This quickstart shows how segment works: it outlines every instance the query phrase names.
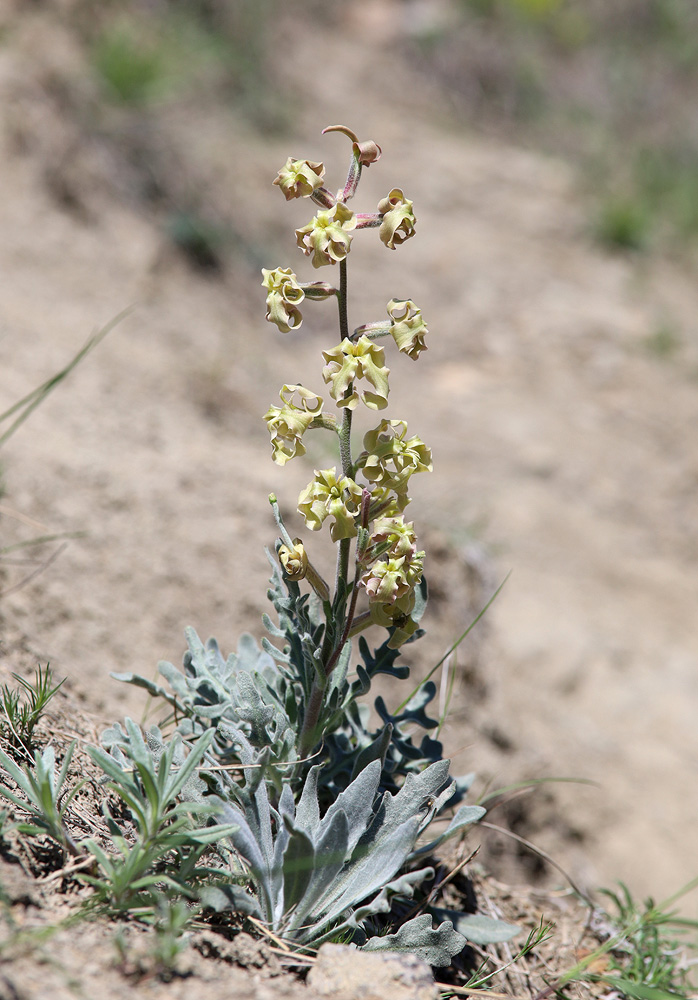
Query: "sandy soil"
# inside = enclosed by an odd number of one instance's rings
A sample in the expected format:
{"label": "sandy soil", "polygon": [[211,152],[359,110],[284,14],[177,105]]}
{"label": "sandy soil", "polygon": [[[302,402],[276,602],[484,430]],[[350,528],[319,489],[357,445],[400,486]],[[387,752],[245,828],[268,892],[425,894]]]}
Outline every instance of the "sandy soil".
{"label": "sandy soil", "polygon": [[[435,472],[416,484],[411,512],[432,554],[428,566],[434,597],[414,666],[421,671],[436,661],[511,570],[507,585],[464,653],[446,740],[457,770],[478,772],[478,789],[545,777],[580,777],[596,785],[552,785],[501,810],[500,817],[551,854],[587,888],[623,879],[639,894],[667,895],[698,872],[697,600],[698,362],[697,293],[688,262],[630,261],[607,256],[589,243],[572,169],[559,162],[483,140],[444,113],[435,95],[404,66],[378,59],[377,39],[353,18],[342,35],[296,34],[279,57],[299,95],[284,137],[258,135],[239,113],[216,100],[166,105],[134,121],[115,109],[90,118],[96,97],[82,74],[84,57],[74,36],[40,12],[12,19],[0,57],[2,195],[0,199],[0,410],[66,363],[90,333],[133,303],[133,311],[3,450],[2,545],[47,532],[80,532],[41,574],[14,589],[56,546],[44,548],[30,566],[4,561],[0,667],[28,673],[47,660],[88,708],[108,719],[144,713],[141,693],[110,680],[110,670],[152,673],[159,658],[180,662],[185,624],[230,649],[243,629],[260,635],[267,571],[263,547],[275,538],[266,496],[274,489],[288,509],[324,454],[321,443],[281,471],[271,464],[262,416],[284,381],[319,387],[319,354],[335,316],[319,305],[298,335],[283,338],[264,321],[259,264],[311,271],[294,247],[293,227],[306,222],[307,205],[287,205],[269,182],[289,154],[324,160],[338,187],[345,173],[346,140],[318,133],[339,119],[382,144],[385,156],[362,180],[357,208],[369,211],[396,184],[415,200],[419,236],[392,255],[369,233],[355,243],[350,268],[352,325],[381,318],[388,298],[411,296],[430,325],[429,352],[417,363],[393,357],[391,416],[403,416],[434,450]],[[165,186],[196,190],[246,241],[219,276],[198,273],[170,247],[157,210],[139,200],[136,149],[149,152]],[[524,880],[530,875],[498,840],[483,831],[484,855],[501,874]],[[345,94],[337,72],[312,89],[307,68],[319,44],[329,65],[348,66],[353,83]],[[648,350],[648,342],[666,322],[681,334],[679,348],[669,361]]]}

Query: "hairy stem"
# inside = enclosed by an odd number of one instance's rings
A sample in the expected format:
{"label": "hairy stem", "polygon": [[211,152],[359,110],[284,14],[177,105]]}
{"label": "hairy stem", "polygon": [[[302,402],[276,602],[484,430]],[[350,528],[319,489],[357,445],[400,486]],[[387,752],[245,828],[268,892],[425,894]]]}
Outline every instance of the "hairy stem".
{"label": "hairy stem", "polygon": [[[352,595],[352,610],[342,623],[336,621],[337,631],[341,631],[341,639],[333,649],[323,649],[324,675],[322,679],[316,674],[306,706],[304,719],[298,746],[300,756],[305,757],[310,753],[321,734],[318,728],[327,680],[338,659],[347,637],[355,605],[355,595]],[[343,475],[352,478],[353,466],[351,451],[351,435],[352,411],[347,407],[343,407],[341,423],[337,429]],[[338,546],[335,592],[334,614],[338,609],[337,595],[347,588],[351,539],[341,539]],[[340,262],[340,285],[337,296],[341,340],[349,337],[347,288],[347,265],[345,259]],[[349,395],[352,390],[351,384],[346,391]],[[326,628],[326,641],[330,630]]]}

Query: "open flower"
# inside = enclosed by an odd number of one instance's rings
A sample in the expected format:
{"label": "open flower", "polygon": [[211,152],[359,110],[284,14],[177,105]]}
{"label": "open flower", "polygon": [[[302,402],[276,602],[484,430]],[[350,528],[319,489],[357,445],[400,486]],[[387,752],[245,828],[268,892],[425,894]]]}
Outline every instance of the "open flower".
{"label": "open flower", "polygon": [[346,338],[336,347],[322,354],[327,363],[323,370],[323,377],[326,383],[331,385],[330,394],[340,407],[347,407],[352,410],[358,405],[359,395],[353,385],[355,380],[365,378],[373,388],[365,390],[361,395],[361,399],[369,408],[377,410],[387,407],[389,369],[384,364],[384,350],[364,335],[354,342]]}
{"label": "open flower", "polygon": [[412,360],[416,360],[421,352],[427,349],[424,339],[428,329],[422,318],[421,310],[417,308],[412,300],[401,300],[391,299],[387,306],[387,311],[392,320],[390,332],[399,350],[409,356]]}
{"label": "open flower", "polygon": [[375,522],[370,539],[370,544],[373,549],[378,548],[381,554],[386,553],[388,557],[395,558],[404,557],[410,560],[416,554],[416,537],[413,522],[405,522],[403,516],[381,516]]}
{"label": "open flower", "polygon": [[286,333],[301,326],[303,319],[298,305],[305,297],[305,293],[291,268],[277,268],[273,270],[262,268],[263,280],[262,284],[268,291],[266,302],[267,308],[266,319],[275,324],[282,333]]}
{"label": "open flower", "polygon": [[360,580],[365,589],[370,601],[382,604],[393,604],[397,598],[401,597],[408,593],[410,589],[404,569],[405,557],[376,561],[363,575]]}
{"label": "open flower", "polygon": [[[264,417],[271,435],[272,457],[277,464],[282,465],[297,455],[303,455],[306,450],[302,442],[302,436],[315,418],[322,412],[323,399],[301,385],[284,385],[279,393],[284,405],[280,407],[270,407]],[[299,404],[293,401],[298,398]]]}
{"label": "open flower", "polygon": [[433,470],[431,451],[417,436],[406,438],[407,426],[405,421],[384,419],[379,426],[366,434],[364,438],[364,451],[359,458],[358,465],[368,481],[401,494],[405,492],[409,478],[414,473]]}
{"label": "open flower", "polygon": [[315,162],[307,160],[294,160],[290,156],[285,165],[279,172],[272,184],[279,186],[287,201],[301,197],[309,197],[322,185],[324,173],[324,165],[320,162]]}
{"label": "open flower", "polygon": [[333,209],[320,211],[309,224],[296,231],[297,245],[308,257],[312,254],[312,263],[315,268],[346,259],[352,241],[351,231],[356,227],[356,219],[353,212],[339,201]]}
{"label": "open flower", "polygon": [[383,216],[379,234],[381,240],[388,248],[394,249],[415,234],[416,219],[412,208],[413,202],[405,198],[401,189],[395,187],[388,196],[379,202],[378,211]]}
{"label": "open flower", "polygon": [[304,518],[307,527],[313,530],[319,530],[329,515],[335,519],[329,532],[333,541],[355,537],[357,533],[355,518],[359,511],[363,490],[351,479],[344,476],[338,479],[336,468],[315,472],[315,479],[299,494],[298,509]]}

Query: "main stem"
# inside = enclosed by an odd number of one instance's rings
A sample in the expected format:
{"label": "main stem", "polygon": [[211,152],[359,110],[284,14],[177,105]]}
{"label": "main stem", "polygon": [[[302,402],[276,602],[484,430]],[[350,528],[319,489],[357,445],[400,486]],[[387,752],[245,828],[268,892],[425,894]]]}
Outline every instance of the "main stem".
{"label": "main stem", "polygon": [[[340,635],[339,643],[335,648],[323,649],[323,665],[320,671],[316,671],[310,695],[305,707],[305,715],[298,745],[299,754],[301,758],[308,756],[317,742],[318,736],[317,728],[324,698],[324,692],[329,676],[337,661],[349,630],[351,613],[343,622],[335,622],[337,627],[335,633]],[[353,465],[351,453],[351,435],[352,413],[348,406],[342,409],[342,420],[338,430],[340,454],[343,475],[353,479]],[[347,289],[347,267],[346,258],[340,262],[340,285],[337,297],[339,314],[340,335],[343,340],[349,336]],[[339,541],[338,551],[335,590],[335,601],[340,591],[346,590],[348,583],[349,563],[351,539],[343,539]],[[355,599],[351,605],[352,612],[355,605]],[[350,385],[346,392],[351,393],[352,389]]]}

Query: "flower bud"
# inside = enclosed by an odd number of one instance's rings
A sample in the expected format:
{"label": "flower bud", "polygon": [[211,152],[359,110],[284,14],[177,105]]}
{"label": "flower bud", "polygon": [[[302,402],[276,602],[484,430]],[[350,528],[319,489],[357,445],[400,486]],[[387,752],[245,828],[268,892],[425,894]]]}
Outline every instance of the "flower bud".
{"label": "flower bud", "polygon": [[357,533],[355,518],[359,511],[363,491],[353,480],[343,476],[338,479],[336,467],[328,470],[315,471],[315,479],[301,492],[298,502],[298,509],[304,518],[307,527],[313,530],[319,530],[326,518],[331,515],[334,519],[330,532],[333,541],[355,537]]}
{"label": "flower bud", "polygon": [[304,300],[305,293],[291,268],[278,268],[271,270],[263,268],[263,285],[268,291],[266,302],[267,307],[266,320],[276,324],[281,333],[286,333],[301,326],[303,319],[298,304]]}
{"label": "flower bud", "polygon": [[410,300],[399,300],[391,299],[386,308],[392,320],[390,332],[398,348],[402,353],[406,353],[412,360],[416,360],[421,352],[427,349],[424,338],[429,331],[422,318],[421,310]]}
{"label": "flower bud", "polygon": [[313,282],[302,285],[306,297],[313,300],[322,301],[337,294],[337,289],[328,283],[324,282]]}
{"label": "flower bud", "polygon": [[381,240],[388,248],[393,249],[414,235],[416,220],[412,209],[413,203],[405,198],[401,189],[395,188],[390,192],[388,196],[379,202],[378,210],[383,216],[379,234]]}
{"label": "flower bud", "polygon": [[[330,394],[340,407],[348,407],[351,411],[358,405],[359,395],[352,383],[356,380],[365,378],[373,388],[373,391],[366,389],[360,397],[368,408],[376,410],[386,408],[389,389],[388,380],[389,370],[384,364],[384,350],[371,341],[368,337],[362,335],[356,343],[346,338],[336,347],[322,354],[327,363],[323,370],[324,383],[331,384]],[[351,391],[347,393],[351,385]]]}
{"label": "flower bud", "polygon": [[290,156],[285,165],[279,172],[272,184],[279,186],[287,201],[295,198],[311,196],[322,184],[324,173],[324,165],[320,162],[315,162],[307,160],[294,160]]}
{"label": "flower bud", "polygon": [[296,582],[305,578],[308,567],[308,557],[302,542],[298,537],[293,540],[293,547],[291,548],[284,544],[281,545],[278,550],[278,556],[285,573],[289,580]]}
{"label": "flower bud", "polygon": [[355,148],[358,149],[359,161],[362,166],[368,167],[379,160],[382,154],[382,149],[373,139],[355,143]]}
{"label": "flower bud", "polygon": [[332,210],[320,211],[309,224],[296,231],[297,245],[307,257],[312,254],[312,263],[315,268],[345,260],[349,251],[352,238],[350,231],[356,227],[355,215],[340,201]]}
{"label": "flower bud", "polygon": [[[264,417],[271,435],[273,461],[282,466],[288,461],[296,456],[305,454],[305,448],[302,442],[302,436],[313,421],[322,411],[323,399],[300,385],[284,385],[279,393],[284,405],[280,407],[270,407]],[[295,397],[299,399],[300,404],[294,402]]]}

